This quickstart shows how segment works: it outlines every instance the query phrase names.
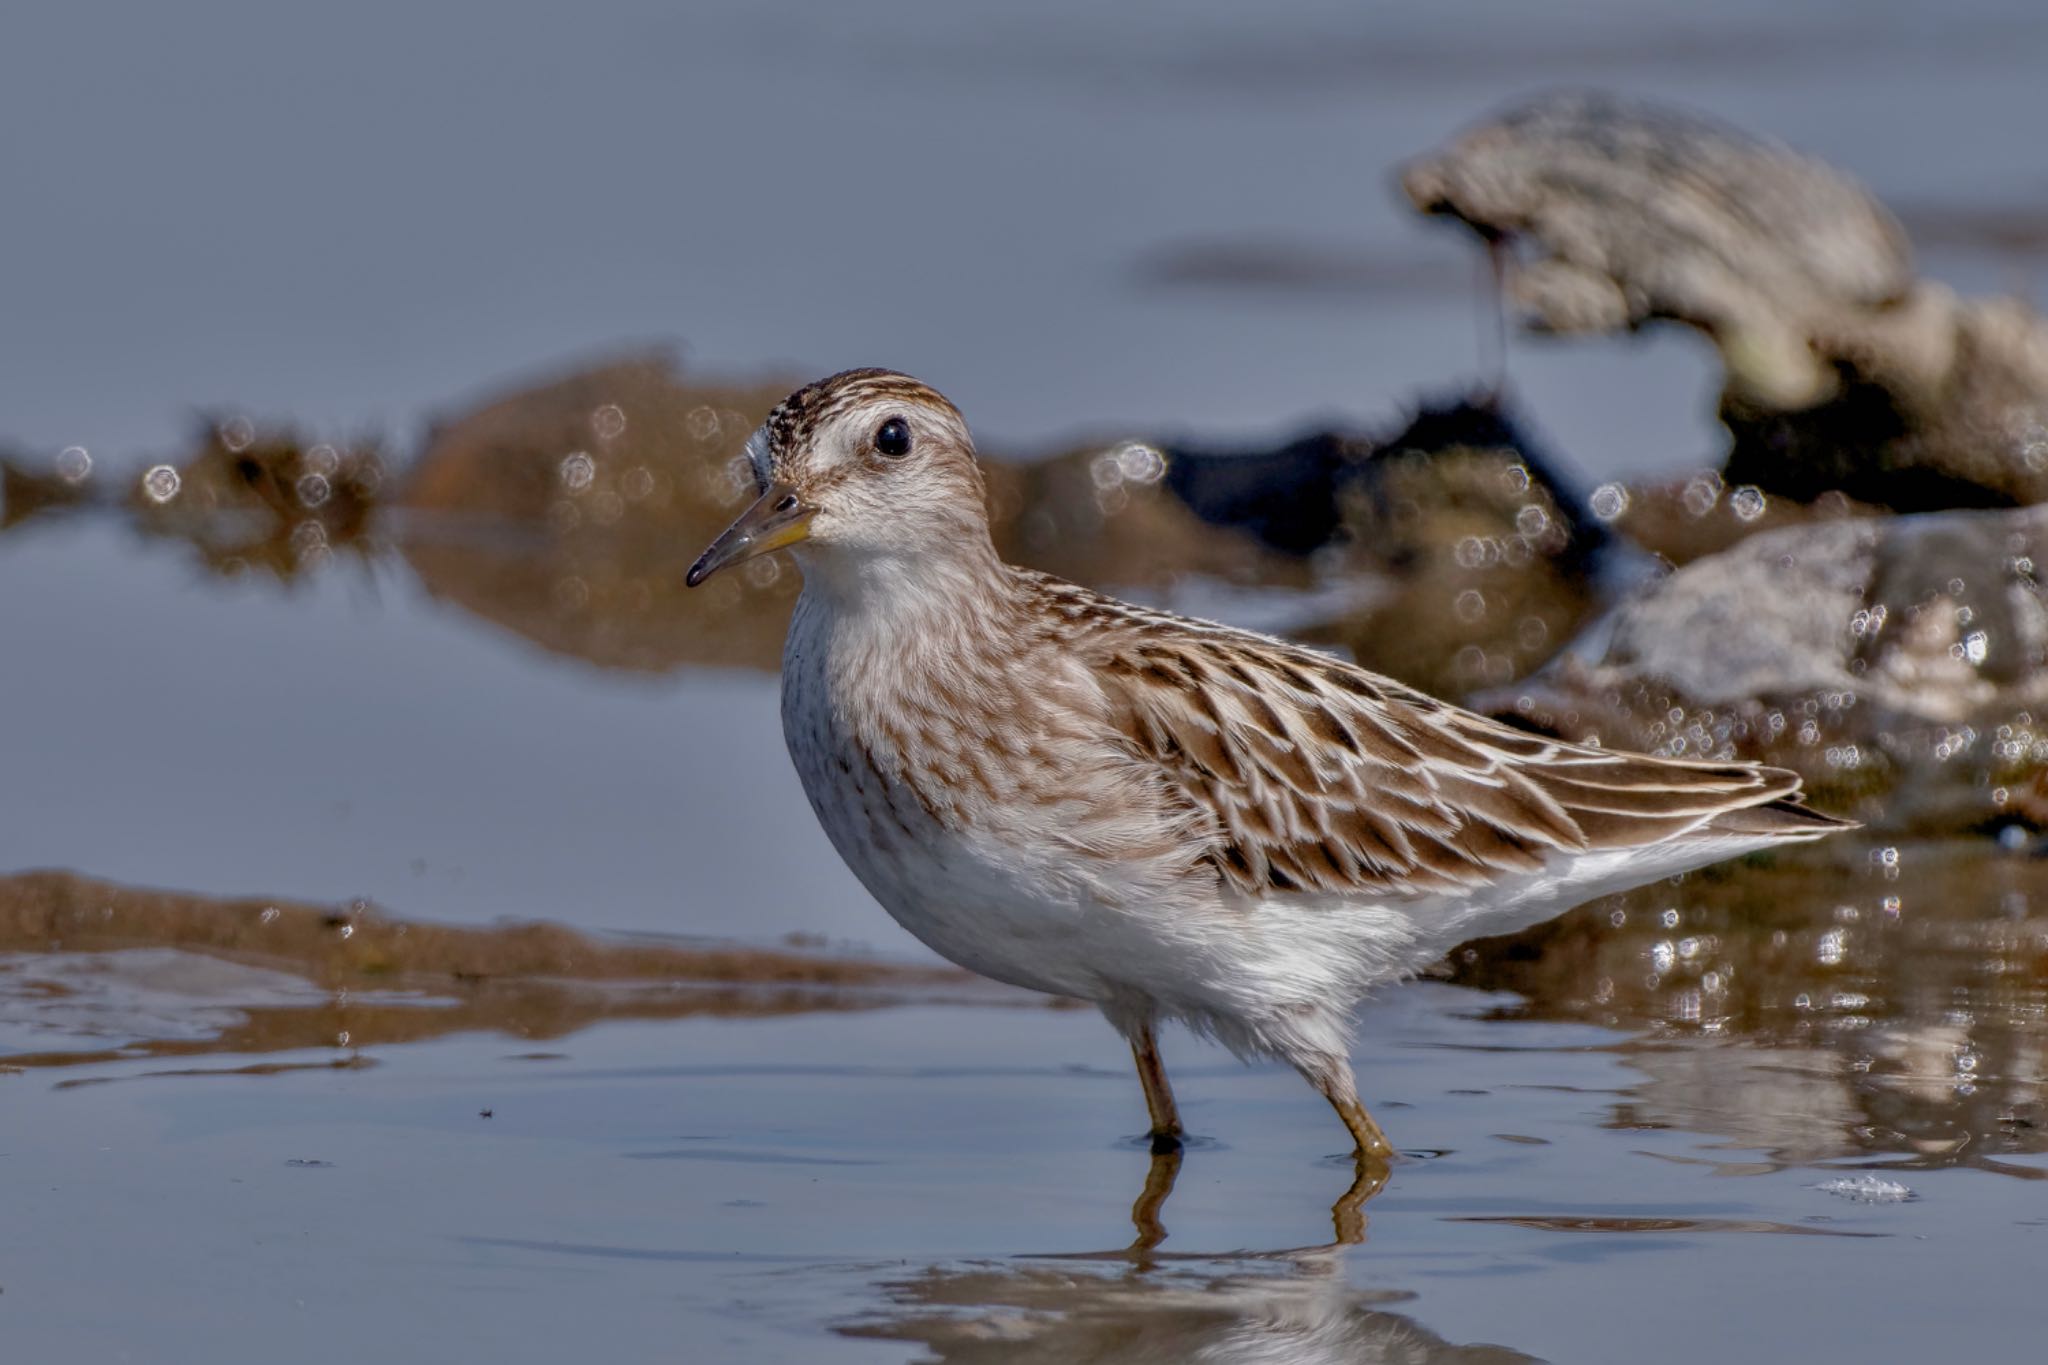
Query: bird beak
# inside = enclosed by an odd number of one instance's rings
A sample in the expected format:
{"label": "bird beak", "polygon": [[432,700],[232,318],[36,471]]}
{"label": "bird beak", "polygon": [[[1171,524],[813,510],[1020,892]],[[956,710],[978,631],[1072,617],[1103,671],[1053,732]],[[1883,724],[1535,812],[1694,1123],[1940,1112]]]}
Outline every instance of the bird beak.
{"label": "bird beak", "polygon": [[771,485],[726,531],[717,538],[688,571],[685,586],[696,587],[719,570],[806,540],[815,508],[803,502],[792,485],[780,482]]}

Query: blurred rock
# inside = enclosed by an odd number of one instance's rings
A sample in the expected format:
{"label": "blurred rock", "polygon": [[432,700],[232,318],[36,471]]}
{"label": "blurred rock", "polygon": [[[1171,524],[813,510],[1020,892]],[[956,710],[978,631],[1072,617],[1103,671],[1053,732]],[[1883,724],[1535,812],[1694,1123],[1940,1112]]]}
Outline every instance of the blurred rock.
{"label": "blurred rock", "polygon": [[1169,599],[1190,576],[1248,588],[1307,589],[1314,578],[1307,563],[1259,544],[1257,537],[1207,523],[1176,494],[1169,477],[1179,461],[1159,447],[1136,439],[1080,447],[1043,460],[1012,462],[983,453],[993,539],[1004,558],[1088,585],[1154,600]]}
{"label": "blurred rock", "polygon": [[1594,93],[1555,93],[1513,106],[1404,170],[1403,186],[1418,210],[1461,219],[1504,257],[1507,292],[1529,326],[1556,332],[1601,334],[1668,318],[1711,337],[1724,363],[1721,415],[1733,437],[1725,479],[1805,501],[1831,489],[1898,510],[2024,504],[2048,499],[2048,327],[2016,301],[1960,301],[1947,289],[1914,279],[1905,231],[1860,185],[1824,163],[1694,114]]}
{"label": "blurred rock", "polygon": [[799,584],[794,566],[770,556],[691,591],[683,585],[689,564],[754,496],[744,456],[744,439],[795,384],[726,385],[685,380],[666,356],[640,354],[527,386],[437,424],[403,488],[403,553],[432,593],[551,650],[609,667],[660,672],[685,663],[773,668]]}
{"label": "blurred rock", "polygon": [[1552,657],[1595,610],[1595,561],[1606,544],[1605,533],[1578,513],[1580,500],[1565,489],[1555,467],[1519,430],[1493,410],[1463,405],[1424,411],[1407,429],[1381,442],[1378,453],[1342,491],[1342,534],[1319,558],[1333,575],[1372,574],[1386,589],[1373,606],[1304,633],[1306,638],[1340,644],[1362,664],[1438,694],[1453,695],[1518,678]]}
{"label": "blurred rock", "polygon": [[1484,694],[1479,703],[1549,733],[1678,756],[1759,758],[1805,774],[1813,804],[1892,829],[1990,828],[2034,819],[2025,793],[2048,759],[2048,648],[2048,609],[2036,567],[2048,561],[2048,508],[1820,522],[1764,533],[1680,569],[1618,607],[1542,672],[1518,686]]}
{"label": "blurred rock", "polygon": [[1338,608],[1314,620],[1290,622],[1289,634],[1343,648],[1362,664],[1433,691],[1454,693],[1519,677],[1551,656],[1582,622],[1592,604],[1592,569],[1608,538],[1598,523],[1583,516],[1556,465],[1496,402],[1465,400],[1426,405],[1403,430],[1381,438],[1318,431],[1267,450],[1170,449],[1166,484],[1208,521],[1241,530],[1312,565],[1318,586],[1339,588]]}
{"label": "blurred rock", "polygon": [[80,447],[70,447],[46,468],[37,468],[18,455],[0,455],[0,530],[8,529],[44,512],[85,506],[94,501],[97,493],[90,456]]}
{"label": "blurred rock", "polygon": [[140,473],[125,497],[136,526],[146,535],[182,540],[193,548],[207,569],[229,575],[258,571],[286,582],[324,565],[335,552],[366,556],[374,552],[370,523],[387,481],[383,457],[374,446],[312,443],[288,429],[259,430],[244,418],[210,423],[183,464],[159,463]]}
{"label": "blurred rock", "polygon": [[1856,501],[1835,490],[1807,502],[1798,502],[1750,485],[1729,486],[1718,472],[1704,471],[1689,477],[1650,485],[1604,484],[1594,490],[1588,502],[1596,516],[1603,516],[1610,527],[1638,547],[1678,566],[1727,549],[1751,535],[1790,526],[1884,515],[1884,510]]}
{"label": "blurred rock", "polygon": [[[1567,639],[1587,607],[1586,570],[1600,535],[1506,417],[1489,407],[1455,403],[1425,413],[1389,442],[1322,433],[1268,451],[1202,452],[1127,440],[1085,445],[1046,459],[1017,463],[984,452],[994,539],[1006,558],[1093,586],[1338,644],[1368,663],[1429,687],[1463,687],[1520,676]],[[404,553],[432,592],[555,651],[607,666],[660,671],[690,663],[775,668],[800,577],[792,564],[768,557],[692,592],[681,585],[689,563],[753,496],[741,444],[789,386],[698,384],[657,355],[608,363],[512,393],[438,427],[402,492]]]}

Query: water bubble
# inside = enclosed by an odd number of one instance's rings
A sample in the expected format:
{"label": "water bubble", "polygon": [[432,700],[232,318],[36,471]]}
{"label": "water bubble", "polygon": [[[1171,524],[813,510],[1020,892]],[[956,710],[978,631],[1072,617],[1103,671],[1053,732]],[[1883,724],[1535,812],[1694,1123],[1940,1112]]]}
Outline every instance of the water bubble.
{"label": "water bubble", "polygon": [[325,549],[327,545],[327,530],[319,521],[311,519],[295,523],[288,537],[288,542],[296,554],[302,557]]}
{"label": "water bubble", "polygon": [[1115,453],[1124,478],[1128,481],[1145,484],[1158,483],[1166,473],[1166,459],[1162,452],[1146,443],[1132,441],[1118,446]]}
{"label": "water bubble", "polygon": [[1104,451],[1090,461],[1090,477],[1099,490],[1106,490],[1117,487],[1123,482],[1124,474],[1121,463],[1115,451]]}
{"label": "water bubble", "polygon": [[1630,496],[1626,488],[1619,483],[1609,482],[1600,485],[1594,489],[1589,498],[1590,509],[1595,517],[1604,522],[1612,522],[1626,512],[1630,503]]}
{"label": "water bubble", "polygon": [[1530,485],[1530,474],[1526,466],[1518,461],[1508,465],[1502,472],[1502,483],[1509,492],[1516,493],[1526,492]]}
{"label": "water bubble", "polygon": [[591,426],[595,435],[602,441],[610,441],[623,434],[627,426],[626,414],[617,404],[605,404],[596,408],[591,415]]}
{"label": "water bubble", "polygon": [[711,440],[720,433],[722,426],[720,414],[709,405],[700,405],[691,409],[685,418],[685,426],[688,433],[693,439],[702,442]]}
{"label": "water bubble", "polygon": [[166,504],[178,495],[181,485],[181,477],[177,469],[167,464],[159,464],[148,469],[142,478],[142,487],[145,494],[151,501],[159,505]]}
{"label": "water bubble", "polygon": [[340,454],[333,445],[324,443],[314,445],[304,452],[304,464],[313,473],[321,475],[331,476],[336,473],[340,465]]}
{"label": "water bubble", "polygon": [[237,416],[227,420],[218,426],[217,433],[221,443],[230,453],[239,453],[245,450],[253,443],[255,434],[252,422],[247,417]]}
{"label": "water bubble", "polygon": [[1730,494],[1729,505],[1736,517],[1745,523],[1754,521],[1763,516],[1767,508],[1767,497],[1760,489],[1752,485],[1741,485]]}
{"label": "water bubble", "polygon": [[1466,589],[1458,594],[1454,602],[1454,611],[1460,620],[1469,624],[1476,622],[1486,615],[1487,605],[1483,594],[1473,589]]}
{"label": "water bubble", "polygon": [[91,473],[92,461],[88,451],[84,447],[73,445],[61,450],[56,459],[56,469],[59,476],[66,483],[76,485],[82,483]]}
{"label": "water bubble", "polygon": [[299,478],[294,489],[300,503],[307,508],[318,508],[328,501],[331,491],[331,486],[327,477],[317,473],[311,473]]}
{"label": "water bubble", "polygon": [[1520,534],[1531,539],[1539,537],[1549,528],[1550,520],[1548,513],[1542,507],[1535,504],[1526,504],[1518,510],[1516,517],[1516,527]]}
{"label": "water bubble", "polygon": [[1681,504],[1688,515],[1695,519],[1705,517],[1719,501],[1724,485],[1718,473],[1710,471],[1695,476],[1687,482],[1680,496]]}
{"label": "water bubble", "polygon": [[1847,930],[1837,928],[1828,930],[1820,936],[1816,943],[1815,954],[1816,960],[1823,966],[1835,966],[1840,964],[1846,955]]}
{"label": "water bubble", "polygon": [[653,490],[655,482],[652,472],[646,466],[635,466],[624,474],[620,480],[620,492],[629,501],[637,502],[646,498]]}
{"label": "water bubble", "polygon": [[590,455],[582,451],[575,451],[564,457],[558,467],[562,484],[573,492],[580,492],[589,487],[595,478],[596,464]]}

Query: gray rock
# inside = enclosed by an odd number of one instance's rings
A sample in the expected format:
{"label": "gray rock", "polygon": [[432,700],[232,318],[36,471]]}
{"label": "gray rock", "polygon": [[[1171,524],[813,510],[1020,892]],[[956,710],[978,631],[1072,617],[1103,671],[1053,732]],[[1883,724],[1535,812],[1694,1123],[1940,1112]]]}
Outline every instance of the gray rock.
{"label": "gray rock", "polygon": [[1547,667],[1521,685],[1481,695],[1481,705],[1553,734],[1678,756],[1755,758],[1792,767],[1807,775],[1816,803],[1889,828],[1942,829],[2048,823],[2048,614],[2039,568],[2048,564],[2048,507],[1996,512],[1956,512],[1817,523],[1761,533],[1653,582],[1613,610]]}
{"label": "gray rock", "polygon": [[1914,277],[1906,236],[1896,219],[1853,179],[1820,161],[1697,115],[1596,93],[1545,94],[1508,109],[1405,168],[1402,185],[1418,210],[1463,221],[1501,256],[1508,295],[1529,327],[1556,332],[1600,334],[1666,319],[1696,328],[1715,342],[1725,370],[1720,412],[1733,437],[1726,479],[1805,500],[1832,489],[1901,511],[2048,501],[2048,328],[2025,306],[2006,300],[1966,300]]}

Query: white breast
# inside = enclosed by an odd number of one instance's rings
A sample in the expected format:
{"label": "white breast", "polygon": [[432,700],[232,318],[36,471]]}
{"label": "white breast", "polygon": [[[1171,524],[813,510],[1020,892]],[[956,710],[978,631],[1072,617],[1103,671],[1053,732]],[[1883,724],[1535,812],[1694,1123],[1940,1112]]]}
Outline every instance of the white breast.
{"label": "white breast", "polygon": [[835,669],[821,611],[800,606],[789,635],[784,658],[782,711],[786,745],[819,823],[850,869],[891,916],[939,954],[977,973],[1036,990],[1088,998],[1102,995],[1090,930],[1102,917],[1085,878],[1055,850],[1012,838],[994,821],[965,826],[940,820],[898,775],[899,757],[885,741],[861,731]]}

